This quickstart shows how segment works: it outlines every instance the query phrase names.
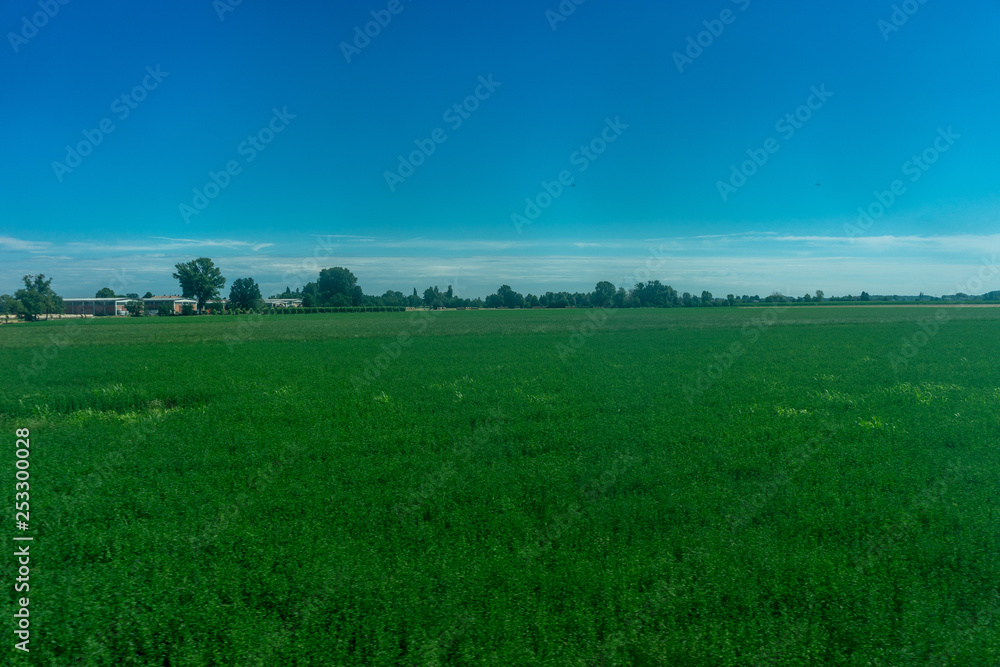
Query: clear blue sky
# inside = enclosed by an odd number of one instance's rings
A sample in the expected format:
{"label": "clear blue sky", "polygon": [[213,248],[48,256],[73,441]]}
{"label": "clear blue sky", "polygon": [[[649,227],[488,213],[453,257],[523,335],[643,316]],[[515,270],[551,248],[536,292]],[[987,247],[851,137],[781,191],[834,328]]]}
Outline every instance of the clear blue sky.
{"label": "clear blue sky", "polygon": [[[367,294],[453,284],[463,296],[483,296],[505,282],[522,292],[591,289],[597,280],[626,283],[655,251],[667,256],[650,274],[681,290],[746,293],[954,293],[999,249],[998,210],[1000,2],[983,0],[952,4],[929,0],[893,26],[893,3],[852,0],[831,4],[718,0],[686,4],[631,0],[588,0],[556,23],[559,0],[491,2],[426,0],[264,3],[247,0],[225,12],[226,0],[162,3],[2,0],[0,59],[4,159],[0,161],[0,292],[14,292],[23,274],[46,273],[61,296],[88,296],[109,283],[121,291],[177,292],[174,263],[211,256],[230,280],[252,275],[268,294],[315,277],[314,267],[351,267]],[[562,192],[528,225],[511,221],[565,170]],[[197,215],[195,194],[231,163],[236,172]],[[882,214],[857,227],[858,207],[868,208],[897,181],[898,193]],[[363,48],[344,51],[374,13],[389,21]],[[435,150],[411,173],[398,162],[429,139]],[[751,158],[768,158],[744,184],[730,170]],[[677,59],[701,33],[702,44],[679,69]],[[993,274],[980,291],[1000,289],[1000,275]],[[102,125],[113,129],[88,151]],[[86,157],[66,156],[83,141]]]}

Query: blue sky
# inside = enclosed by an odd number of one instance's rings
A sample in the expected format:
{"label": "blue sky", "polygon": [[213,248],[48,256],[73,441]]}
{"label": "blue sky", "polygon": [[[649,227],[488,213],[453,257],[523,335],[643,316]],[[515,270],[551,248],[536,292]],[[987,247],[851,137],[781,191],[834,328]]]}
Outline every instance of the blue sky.
{"label": "blue sky", "polygon": [[[160,3],[2,0],[0,62],[5,159],[0,162],[0,292],[14,292],[23,274],[46,273],[62,296],[89,296],[106,284],[123,291],[177,292],[172,265],[201,256],[212,257],[230,280],[253,275],[267,294],[313,279],[321,266],[348,266],[368,294],[452,284],[462,296],[484,296],[506,282],[521,292],[590,289],[599,279],[628,284],[653,256],[662,257],[648,273],[680,290],[746,293],[955,293],[1000,251],[997,187],[1000,2],[992,1],[903,3],[852,0],[818,7],[802,3],[719,0],[685,5],[633,0],[471,2],[411,0],[331,3],[206,0]],[[1000,275],[991,274],[980,291],[1000,289]]]}

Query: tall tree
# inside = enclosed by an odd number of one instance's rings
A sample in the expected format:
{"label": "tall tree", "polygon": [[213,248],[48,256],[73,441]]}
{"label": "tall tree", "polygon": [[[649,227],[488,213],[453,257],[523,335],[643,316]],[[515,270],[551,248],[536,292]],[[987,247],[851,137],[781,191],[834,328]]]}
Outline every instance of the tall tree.
{"label": "tall tree", "polygon": [[32,275],[23,276],[24,288],[17,290],[14,296],[19,305],[19,313],[25,320],[32,321],[37,320],[39,315],[43,314],[62,313],[64,309],[63,300],[51,288],[52,278],[46,280],[43,273],[36,276]]}
{"label": "tall tree", "polygon": [[103,287],[95,294],[95,298],[113,298],[117,296],[114,291],[114,290],[108,287]]}
{"label": "tall tree", "polygon": [[317,284],[316,294],[319,305],[328,306],[358,306],[362,305],[363,292],[352,272],[342,267],[334,267],[321,270]]}
{"label": "tall tree", "polygon": [[591,305],[598,307],[607,307],[611,305],[616,292],[615,286],[610,281],[601,281],[596,284],[595,289],[591,296]]}
{"label": "tall tree", "polygon": [[0,295],[0,315],[18,315],[20,308],[20,304],[14,297],[8,294]]}
{"label": "tall tree", "polygon": [[502,301],[502,305],[508,308],[522,308],[524,305],[524,298],[522,294],[516,292],[509,286],[505,284],[498,289],[497,294]]}
{"label": "tall tree", "polygon": [[202,311],[209,300],[218,298],[220,290],[225,286],[226,280],[210,258],[201,257],[186,263],[178,263],[175,267],[178,271],[173,274],[173,278],[179,280],[183,296],[187,298],[196,298],[198,302],[198,310]]}
{"label": "tall tree", "polygon": [[258,308],[262,299],[261,293],[258,285],[252,277],[235,279],[231,285],[229,298],[230,308],[248,310]]}
{"label": "tall tree", "polygon": [[443,307],[443,296],[436,285],[432,287],[429,287],[424,291],[423,304],[427,306],[435,309]]}

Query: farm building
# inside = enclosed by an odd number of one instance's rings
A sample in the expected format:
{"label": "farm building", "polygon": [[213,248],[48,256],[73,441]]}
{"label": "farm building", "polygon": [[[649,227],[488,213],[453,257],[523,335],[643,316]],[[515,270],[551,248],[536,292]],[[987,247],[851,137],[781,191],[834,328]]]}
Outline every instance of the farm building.
{"label": "farm building", "polygon": [[190,305],[194,312],[197,312],[198,301],[194,299],[190,299],[175,295],[157,296],[143,299],[146,305],[148,313],[156,313],[161,304],[167,304],[171,307],[174,314],[181,314],[183,310],[184,305]]}
{"label": "farm building", "polygon": [[102,316],[127,315],[126,304],[132,299],[115,297],[115,298],[63,298],[66,314]]}
{"label": "farm building", "polygon": [[[124,297],[112,298],[67,298],[63,299],[66,309],[66,314],[75,315],[106,316],[128,316],[126,306],[132,299]],[[182,314],[185,305],[190,305],[193,311],[197,313],[197,300],[175,295],[163,295],[142,299],[149,314],[156,314],[161,304],[167,304],[174,314]],[[286,308],[301,307],[302,299],[264,299],[269,308]],[[228,299],[221,299],[209,303],[205,308],[209,308],[214,304],[220,304],[224,307],[228,308]]]}

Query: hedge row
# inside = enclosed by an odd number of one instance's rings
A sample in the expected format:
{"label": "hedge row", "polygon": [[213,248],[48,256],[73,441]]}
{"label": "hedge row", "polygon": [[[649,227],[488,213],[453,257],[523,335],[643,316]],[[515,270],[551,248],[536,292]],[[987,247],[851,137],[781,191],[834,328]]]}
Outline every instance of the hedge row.
{"label": "hedge row", "polygon": [[269,309],[264,313],[279,315],[326,313],[367,312],[405,312],[405,307],[372,306],[368,307],[297,307],[273,309]]}

